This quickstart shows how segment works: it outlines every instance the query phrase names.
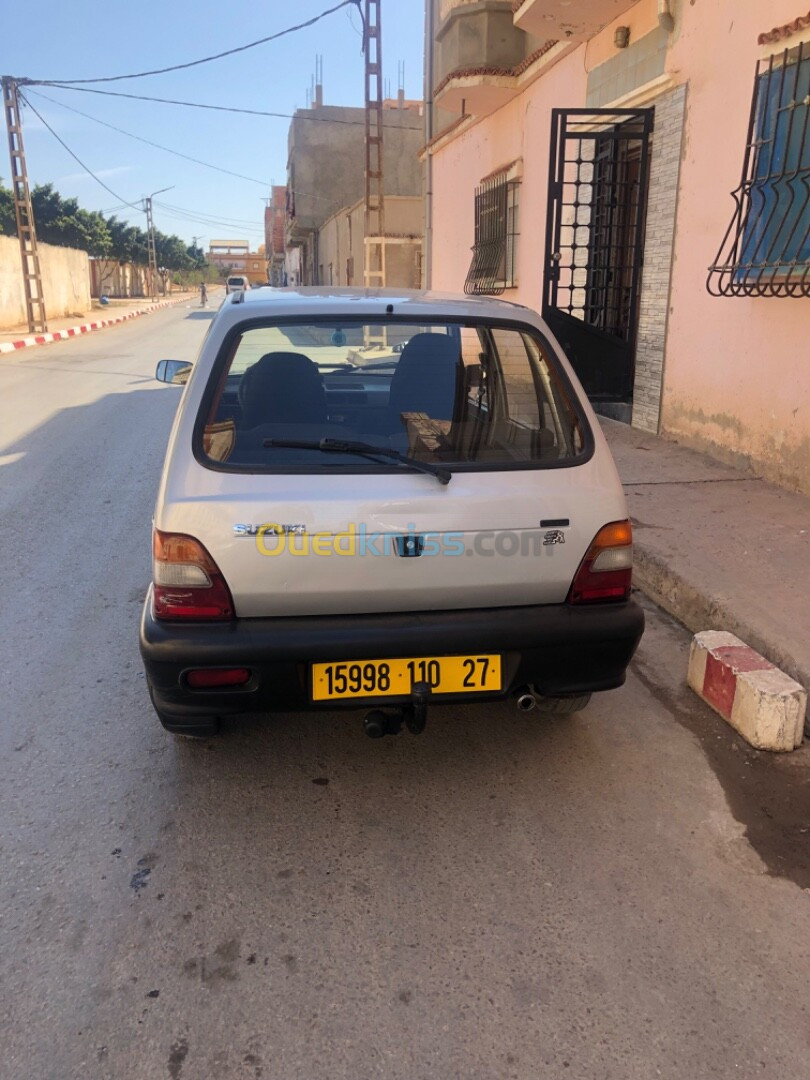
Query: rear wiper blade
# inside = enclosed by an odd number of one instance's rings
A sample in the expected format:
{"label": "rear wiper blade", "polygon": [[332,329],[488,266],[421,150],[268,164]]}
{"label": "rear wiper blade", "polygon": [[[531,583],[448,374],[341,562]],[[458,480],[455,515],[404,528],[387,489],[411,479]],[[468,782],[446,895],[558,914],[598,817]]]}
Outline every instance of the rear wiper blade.
{"label": "rear wiper blade", "polygon": [[442,485],[447,485],[452,478],[452,472],[445,467],[421,461],[388,447],[378,447],[368,443],[357,441],[347,441],[330,438],[324,438],[318,441],[309,441],[266,439],[263,443],[263,447],[271,447],[316,450],[329,453],[345,453],[372,458],[377,457],[386,457],[410,468],[436,477]]}

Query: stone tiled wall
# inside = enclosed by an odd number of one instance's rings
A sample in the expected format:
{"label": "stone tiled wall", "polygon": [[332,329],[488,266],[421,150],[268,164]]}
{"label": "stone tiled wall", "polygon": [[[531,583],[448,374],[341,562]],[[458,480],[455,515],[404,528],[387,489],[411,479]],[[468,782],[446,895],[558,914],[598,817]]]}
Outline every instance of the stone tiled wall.
{"label": "stone tiled wall", "polygon": [[632,419],[633,426],[655,433],[659,431],[661,398],[676,214],[685,106],[686,86],[682,85],[654,101],[655,121],[652,148],[643,273],[641,291]]}
{"label": "stone tiled wall", "polygon": [[668,33],[664,28],[658,28],[596,67],[590,72],[588,78],[586,103],[588,107],[601,107],[642,86],[664,73],[668,40]]}

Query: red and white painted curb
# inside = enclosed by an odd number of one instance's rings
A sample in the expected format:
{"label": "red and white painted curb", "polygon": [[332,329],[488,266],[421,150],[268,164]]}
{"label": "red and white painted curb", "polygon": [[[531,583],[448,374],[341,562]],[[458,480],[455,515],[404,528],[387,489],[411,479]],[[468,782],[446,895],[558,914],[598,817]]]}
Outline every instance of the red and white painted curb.
{"label": "red and white painted curb", "polygon": [[191,300],[194,296],[187,296],[177,299],[160,302],[145,308],[132,311],[117,317],[90,322],[66,329],[30,336],[10,342],[0,342],[0,354],[12,352],[28,347],[41,345],[82,335],[144,315],[156,310]]}
{"label": "red and white painted curb", "polygon": [[691,688],[747,740],[754,748],[775,751],[791,751],[801,744],[808,696],[804,688],[731,633],[719,631],[706,631],[694,635],[689,657],[688,682]]}

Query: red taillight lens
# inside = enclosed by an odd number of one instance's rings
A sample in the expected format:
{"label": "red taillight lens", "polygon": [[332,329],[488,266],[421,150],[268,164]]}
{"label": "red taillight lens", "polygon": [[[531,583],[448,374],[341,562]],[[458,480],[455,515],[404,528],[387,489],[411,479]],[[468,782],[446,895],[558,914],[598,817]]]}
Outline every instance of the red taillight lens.
{"label": "red taillight lens", "polygon": [[188,535],[167,533],[153,529],[153,597],[155,617],[164,620],[228,620],[234,617],[233,603],[229,589],[217,565],[200,542]]}
{"label": "red taillight lens", "polygon": [[186,679],[189,686],[194,689],[206,689],[239,686],[246,684],[251,679],[251,673],[249,669],[241,668],[221,669],[198,669],[188,672]]}
{"label": "red taillight lens", "polygon": [[626,600],[630,596],[632,573],[632,531],[630,522],[626,520],[608,524],[599,531],[586,553],[574,578],[568,597],[568,603],[581,604],[608,601]]}

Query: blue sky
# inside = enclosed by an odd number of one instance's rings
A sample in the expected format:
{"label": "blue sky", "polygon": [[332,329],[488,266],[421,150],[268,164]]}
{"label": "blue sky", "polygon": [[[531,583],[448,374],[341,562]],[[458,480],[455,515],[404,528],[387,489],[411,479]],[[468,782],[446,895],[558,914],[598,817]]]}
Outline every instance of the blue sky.
{"label": "blue sky", "polygon": [[[108,211],[124,200],[135,203],[158,188],[174,188],[155,199],[155,224],[159,230],[207,245],[211,238],[243,237],[254,247],[263,241],[263,209],[269,183],[285,183],[288,119],[227,114],[46,87],[30,88],[30,101],[75,154],[116,193],[111,196],[80,168],[28,108],[24,110],[24,139],[31,184],[51,182],[63,196],[75,196],[85,208]],[[168,66],[237,47],[305,20],[334,5],[338,0],[299,0],[295,3],[218,3],[211,0],[101,4],[87,0],[41,0],[16,24],[11,48],[8,35],[0,53],[0,73],[45,80],[94,78]],[[317,55],[322,55],[325,104],[363,105],[363,63],[358,12],[353,6],[331,15],[314,26],[246,52],[184,71],[97,86],[102,89],[288,113],[305,106]],[[381,0],[384,81],[396,95],[399,63],[404,61],[406,96],[422,98],[423,0]],[[258,183],[217,173],[126,137],[66,109],[64,105],[195,158],[255,179]],[[144,215],[125,207],[115,215],[143,226]],[[0,151],[0,177],[8,185],[9,168],[5,153]],[[188,214],[218,221],[194,221]]]}

